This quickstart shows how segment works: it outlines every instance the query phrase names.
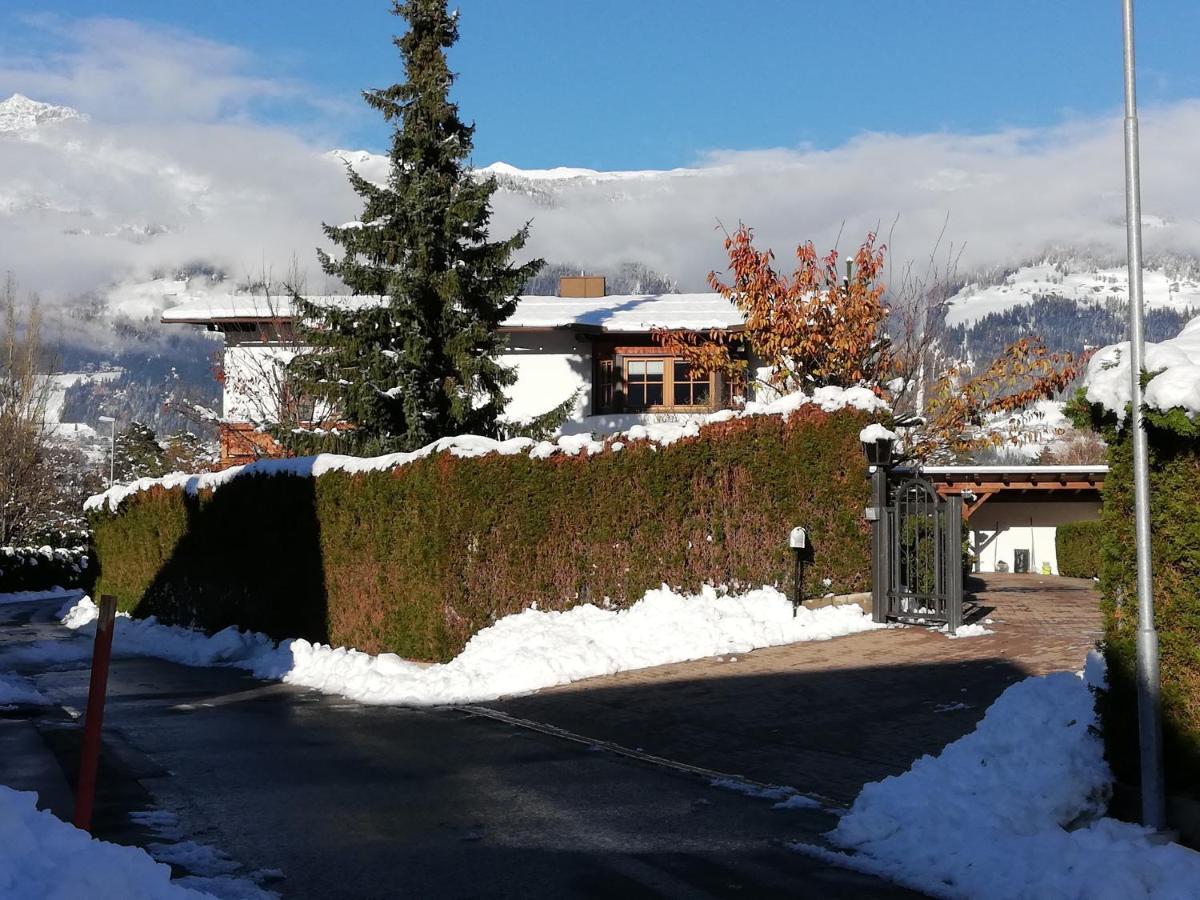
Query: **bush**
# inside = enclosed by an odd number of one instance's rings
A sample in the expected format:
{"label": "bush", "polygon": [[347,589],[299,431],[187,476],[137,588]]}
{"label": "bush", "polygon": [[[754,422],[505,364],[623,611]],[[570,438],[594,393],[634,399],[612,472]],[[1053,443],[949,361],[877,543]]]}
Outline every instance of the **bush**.
{"label": "bush", "polygon": [[40,547],[0,547],[0,593],[12,593],[26,591],[46,591],[56,587],[90,589],[93,576],[91,569],[91,558],[86,547],[56,548]]}
{"label": "bush", "polygon": [[159,487],[127,498],[116,513],[92,513],[102,592],[116,594],[122,609],[211,630],[234,624],[281,638],[295,636],[433,661],[452,658],[475,632],[536,602],[541,609],[565,609],[583,602],[623,608],[660,583],[691,591],[708,582],[735,589],[766,584],[789,588],[792,566],[785,535],[793,524],[809,527],[816,553],[809,584],[828,577],[836,590],[863,590],[869,582],[869,528],[862,515],[869,493],[857,435],[867,418],[851,410],[830,414],[808,406],[790,417],[760,416],[707,426],[699,436],[662,447],[639,441],[589,457],[557,455],[537,461],[524,454],[463,459],[444,453],[381,472],[235,478],[217,490],[193,496]]}
{"label": "bush", "polygon": [[[1200,439],[1187,427],[1175,429],[1169,417],[1146,415],[1150,468],[1153,587],[1156,625],[1160,639],[1164,758],[1169,793],[1200,798]],[[1075,418],[1089,418],[1108,442],[1110,472],[1106,478],[1100,525],[1101,588],[1109,687],[1099,698],[1108,758],[1119,780],[1131,785],[1140,782],[1135,667],[1138,617],[1136,579],[1131,438],[1127,429],[1116,430],[1114,417],[1080,402],[1076,403]]]}
{"label": "bush", "polygon": [[1100,573],[1100,550],[1105,529],[1100,521],[1080,521],[1059,525],[1056,530],[1056,551],[1059,574],[1067,577],[1086,578],[1098,578]]}

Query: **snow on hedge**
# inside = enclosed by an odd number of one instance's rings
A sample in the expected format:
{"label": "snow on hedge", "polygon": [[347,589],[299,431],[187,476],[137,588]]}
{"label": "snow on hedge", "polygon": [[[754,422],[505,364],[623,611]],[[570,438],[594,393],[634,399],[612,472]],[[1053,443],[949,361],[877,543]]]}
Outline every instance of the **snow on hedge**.
{"label": "snow on hedge", "polygon": [[[1200,316],[1186,324],[1177,337],[1157,343],[1147,342],[1145,346],[1145,371],[1156,373],[1145,386],[1143,397],[1146,407],[1166,412],[1174,408],[1182,408],[1191,419],[1200,413]],[[1130,343],[1126,341],[1101,348],[1089,361],[1085,380],[1087,400],[1115,413],[1123,422],[1131,396],[1130,367]]]}
{"label": "snow on hedge", "polygon": [[503,441],[472,435],[443,438],[417,450],[368,458],[331,454],[285,459],[266,459],[216,472],[199,474],[173,473],[160,478],[148,478],[116,486],[85,501],[86,510],[106,508],[114,513],[126,497],[155,487],[180,488],[193,495],[203,490],[215,490],[237,477],[285,474],[316,478],[329,471],[362,472],[395,469],[418,459],[446,451],[457,457],[477,457],[491,454],[508,455],[524,453],[535,459],[544,459],[558,453],[574,456],[584,452],[592,456],[607,447],[618,452],[627,442],[642,440],[665,446],[684,438],[698,436],[703,425],[760,415],[779,415],[786,418],[803,406],[814,405],[827,412],[853,407],[868,412],[886,412],[890,407],[867,388],[820,387],[810,395],[797,392],[766,402],[749,402],[742,411],[724,410],[685,421],[656,422],[636,425],[627,431],[598,440],[590,434],[562,435],[555,441],[537,441],[527,438],[515,438]]}
{"label": "snow on hedge", "polygon": [[171,900],[186,898],[208,898],[212,896],[172,884],[170,866],[156,862],[142,849],[95,840],[87,833],[36,807],[37,795],[0,786],[0,898],[47,898],[103,900]]}
{"label": "snow on hedge", "polygon": [[[875,624],[856,604],[794,611],[787,597],[770,586],[739,595],[720,595],[710,587],[697,595],[681,595],[665,587],[649,591],[627,610],[606,610],[587,603],[563,612],[530,609],[505,617],[473,636],[461,654],[447,664],[430,665],[406,661],[393,654],[376,655],[294,639],[274,644],[268,636],[227,628],[211,636],[185,628],[160,624],[153,619],[119,618],[114,637],[114,654],[154,656],[193,666],[228,665],[246,669],[261,679],[278,680],[372,704],[424,706],[480,702],[622,671],[804,641],[823,640],[885,626]],[[86,597],[68,611],[62,623],[78,633],[93,634],[97,608]],[[86,643],[82,638],[75,641],[46,641],[29,656],[42,652],[56,661],[64,658],[62,644]]]}
{"label": "snow on hedge", "polygon": [[[991,706],[974,732],[945,747],[938,756],[923,756],[905,774],[867,785],[829,836],[835,844],[856,851],[856,856],[837,859],[937,895],[998,900],[1041,897],[1088,898],[1195,897],[1200,880],[1200,854],[1175,844],[1153,845],[1143,827],[1104,818],[1112,780],[1099,737],[1092,693],[1083,678],[1066,672],[1025,679],[1007,689]],[[1088,658],[1088,681],[1095,683],[1103,661],[1094,651]]]}

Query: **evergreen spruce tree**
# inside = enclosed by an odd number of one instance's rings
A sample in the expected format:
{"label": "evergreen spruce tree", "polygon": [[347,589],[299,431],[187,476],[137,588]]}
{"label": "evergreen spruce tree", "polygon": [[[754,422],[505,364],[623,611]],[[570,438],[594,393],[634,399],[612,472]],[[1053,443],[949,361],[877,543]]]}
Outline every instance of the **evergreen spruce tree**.
{"label": "evergreen spruce tree", "polygon": [[117,481],[131,481],[148,477],[159,477],[167,473],[167,469],[163,450],[153,429],[141,422],[133,421],[127,428],[118,433],[115,443],[115,476]]}
{"label": "evergreen spruce tree", "polygon": [[294,298],[303,317],[302,337],[314,350],[298,357],[289,368],[297,388],[317,402],[317,415],[348,425],[349,430],[280,433],[280,440],[290,449],[302,452],[333,446],[361,454],[411,450],[444,436],[466,433],[495,435],[505,403],[503,390],[516,376],[496,359],[505,342],[496,329],[514,310],[519,289],[541,267],[541,260],[514,267],[511,256],[526,243],[529,225],[504,241],[487,240],[495,180],[472,177],[469,166],[474,127],[463,123],[448,94],[454,79],[444,53],[457,40],[457,13],[447,13],[445,0],[393,0],[394,13],[407,19],[409,31],[394,41],[402,56],[407,82],[363,93],[367,102],[393,124],[388,183],[376,186],[348,167],[349,182],[365,202],[359,224],[347,227],[324,226],[325,235],[342,250],[338,257],[317,251],[325,272],[339,278],[357,296],[331,305]]}

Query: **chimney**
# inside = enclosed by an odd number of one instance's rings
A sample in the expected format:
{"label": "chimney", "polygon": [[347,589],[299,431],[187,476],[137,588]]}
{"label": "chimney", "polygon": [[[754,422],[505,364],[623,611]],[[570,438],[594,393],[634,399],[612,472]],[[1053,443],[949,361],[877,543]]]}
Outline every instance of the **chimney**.
{"label": "chimney", "polygon": [[566,276],[560,277],[558,296],[565,298],[594,298],[606,296],[606,281],[604,276]]}

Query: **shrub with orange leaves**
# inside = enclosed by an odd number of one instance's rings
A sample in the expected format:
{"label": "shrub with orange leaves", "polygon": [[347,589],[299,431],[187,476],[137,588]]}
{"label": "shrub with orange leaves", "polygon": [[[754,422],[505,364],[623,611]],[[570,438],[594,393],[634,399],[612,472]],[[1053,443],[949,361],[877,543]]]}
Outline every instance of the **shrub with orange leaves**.
{"label": "shrub with orange leaves", "polygon": [[844,282],[838,275],[836,250],[820,258],[810,241],[796,248],[797,267],[790,277],[775,270],[773,251],[755,249],[752,229],[742,224],[725,242],[732,279],[727,283],[714,271],[707,276],[711,287],[732,302],[745,316],[745,327],[737,332],[715,329],[706,335],[690,330],[656,329],[653,335],[666,351],[691,363],[693,370],[702,373],[719,372],[736,381],[746,376],[747,361],[731,353],[731,346],[742,345],[768,368],[767,384],[782,393],[820,386],[875,386],[890,369],[889,345],[884,330],[889,311],[882,301],[883,287],[875,282],[883,266],[884,248],[875,246],[876,235],[870,233],[854,256],[852,272]]}
{"label": "shrub with orange leaves", "polygon": [[965,379],[962,364],[956,364],[940,374],[931,389],[923,426],[906,452],[924,461],[943,460],[974,451],[1020,441],[1020,434],[1006,434],[1003,428],[991,427],[997,418],[1024,410],[1039,400],[1049,399],[1065,390],[1076,377],[1085,359],[1066,353],[1049,353],[1040,338],[1026,337],[1013,342],[979,374]]}

